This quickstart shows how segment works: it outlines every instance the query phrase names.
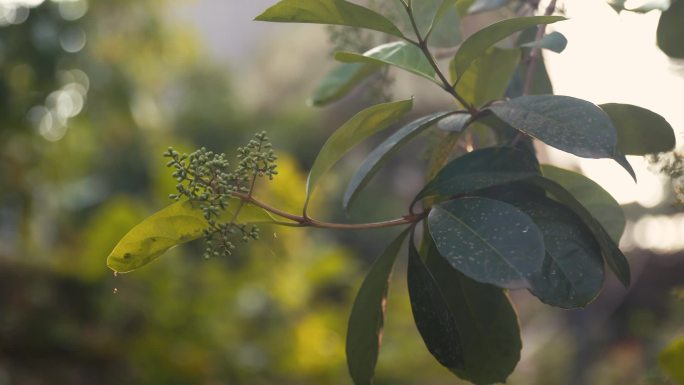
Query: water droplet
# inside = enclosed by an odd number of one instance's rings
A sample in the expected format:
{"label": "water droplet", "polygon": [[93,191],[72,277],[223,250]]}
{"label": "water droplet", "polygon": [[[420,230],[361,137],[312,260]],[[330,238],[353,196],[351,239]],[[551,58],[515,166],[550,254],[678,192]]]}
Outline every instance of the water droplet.
{"label": "water droplet", "polygon": [[274,239],[278,239],[278,237],[277,232],[276,234],[274,231],[273,236]]}
{"label": "water droplet", "polygon": [[118,288],[113,288],[113,294],[118,294]]}
{"label": "water droplet", "polygon": [[114,277],[117,277],[118,276],[118,272],[114,271],[113,274]]}

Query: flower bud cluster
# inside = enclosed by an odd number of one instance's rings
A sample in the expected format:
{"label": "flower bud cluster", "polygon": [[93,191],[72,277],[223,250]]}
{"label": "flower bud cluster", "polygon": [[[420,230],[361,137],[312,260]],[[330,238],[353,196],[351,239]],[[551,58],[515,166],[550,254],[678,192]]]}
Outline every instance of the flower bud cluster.
{"label": "flower bud cluster", "polygon": [[203,231],[207,246],[204,254],[205,258],[231,255],[236,243],[245,243],[259,238],[259,228],[237,223],[238,218],[243,202],[237,203],[232,209],[232,213],[228,211],[230,199],[237,193],[251,195],[257,179],[266,176],[270,181],[277,173],[276,156],[265,132],[260,132],[244,147],[240,147],[237,151],[238,163],[234,170],[230,170],[225,154],[210,151],[203,147],[189,154],[181,154],[170,147],[163,155],[169,159],[166,166],[175,170],[172,175],[177,181],[177,193],[168,196],[174,200],[186,199],[197,204],[209,226]]}

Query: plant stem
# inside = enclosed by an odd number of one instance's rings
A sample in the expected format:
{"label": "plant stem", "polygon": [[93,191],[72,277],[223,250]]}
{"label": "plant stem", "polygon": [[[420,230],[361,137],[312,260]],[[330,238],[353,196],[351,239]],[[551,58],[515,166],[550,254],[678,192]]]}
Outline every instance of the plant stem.
{"label": "plant stem", "polygon": [[416,45],[421,50],[431,66],[434,70],[442,84],[441,87],[458,101],[463,107],[467,109],[470,114],[474,116],[479,113],[478,109],[469,103],[459,95],[438,66],[434,57],[430,51],[427,43],[427,39],[422,37],[411,8],[409,6],[405,6],[406,11],[417,39],[417,42],[407,39],[407,41]]}
{"label": "plant stem", "polygon": [[416,223],[425,218],[428,212],[407,215],[396,219],[385,221],[368,223],[354,224],[349,224],[333,223],[321,221],[308,217],[301,216],[289,213],[276,208],[266,203],[260,201],[252,196],[242,193],[234,193],[233,195],[246,203],[252,204],[263,209],[272,214],[292,221],[295,223],[277,222],[275,224],[297,227],[309,227],[333,229],[372,229],[393,227]]}

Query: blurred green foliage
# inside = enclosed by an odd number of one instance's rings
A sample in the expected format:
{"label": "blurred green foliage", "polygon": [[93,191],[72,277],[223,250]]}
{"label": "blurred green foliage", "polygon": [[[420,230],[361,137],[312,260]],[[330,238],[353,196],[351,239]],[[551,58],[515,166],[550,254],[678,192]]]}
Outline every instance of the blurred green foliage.
{"label": "blurred green foliage", "polygon": [[[0,384],[349,384],[344,359],[344,334],[352,299],[368,266],[383,247],[373,241],[382,231],[366,235],[263,228],[264,242],[254,243],[227,259],[201,260],[201,244],[174,249],[167,258],[133,274],[114,277],[105,266],[105,256],[128,230],[164,204],[175,186],[160,155],[169,144],[182,151],[201,146],[229,153],[259,130],[268,129],[279,152],[279,177],[257,191],[278,207],[294,212],[303,206],[305,180],[302,171],[329,130],[320,130],[349,112],[343,103],[326,121],[300,102],[262,112],[243,106],[225,68],[207,58],[191,29],[167,22],[163,11],[175,3],[171,0],[44,1],[29,9],[11,2],[0,3]],[[513,384],[576,384],[579,378],[593,384],[668,384],[656,366],[658,351],[684,321],[684,304],[676,297],[661,310],[648,300],[616,301],[611,296],[584,311],[568,313],[541,308],[534,298],[515,297],[534,318],[523,320],[524,332],[535,336],[521,370],[510,380]],[[453,379],[428,357],[413,326],[404,282],[395,282],[391,291],[383,348],[378,368],[378,384],[440,384]],[[391,209],[395,201],[386,198],[386,185],[396,181],[386,174],[359,204],[359,212],[375,217]],[[320,216],[342,216],[327,207],[339,197],[316,196],[311,209]],[[670,299],[662,290],[651,293],[660,305]],[[598,318],[602,326],[588,328]],[[384,196],[378,205],[371,196]],[[616,312],[601,312],[602,305]]]}

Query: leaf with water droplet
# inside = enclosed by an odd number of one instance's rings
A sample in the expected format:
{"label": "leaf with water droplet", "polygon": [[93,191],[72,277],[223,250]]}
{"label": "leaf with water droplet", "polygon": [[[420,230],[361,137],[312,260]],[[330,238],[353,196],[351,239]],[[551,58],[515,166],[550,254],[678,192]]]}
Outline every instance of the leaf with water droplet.
{"label": "leaf with water droplet", "polygon": [[543,235],[529,216],[510,204],[486,198],[472,197],[442,203],[433,207],[428,217],[429,232],[439,252],[453,267],[469,277],[479,282],[492,284],[504,288],[530,288],[529,276],[541,268],[545,255],[545,249]]}
{"label": "leaf with water droplet", "polygon": [[551,146],[581,157],[592,158],[611,158],[626,169],[636,182],[636,175],[623,154],[617,148],[617,132],[607,114],[597,106],[587,101],[567,96],[553,95],[529,95],[512,99],[508,101],[492,105],[488,108],[499,118],[519,131],[536,138]]}

